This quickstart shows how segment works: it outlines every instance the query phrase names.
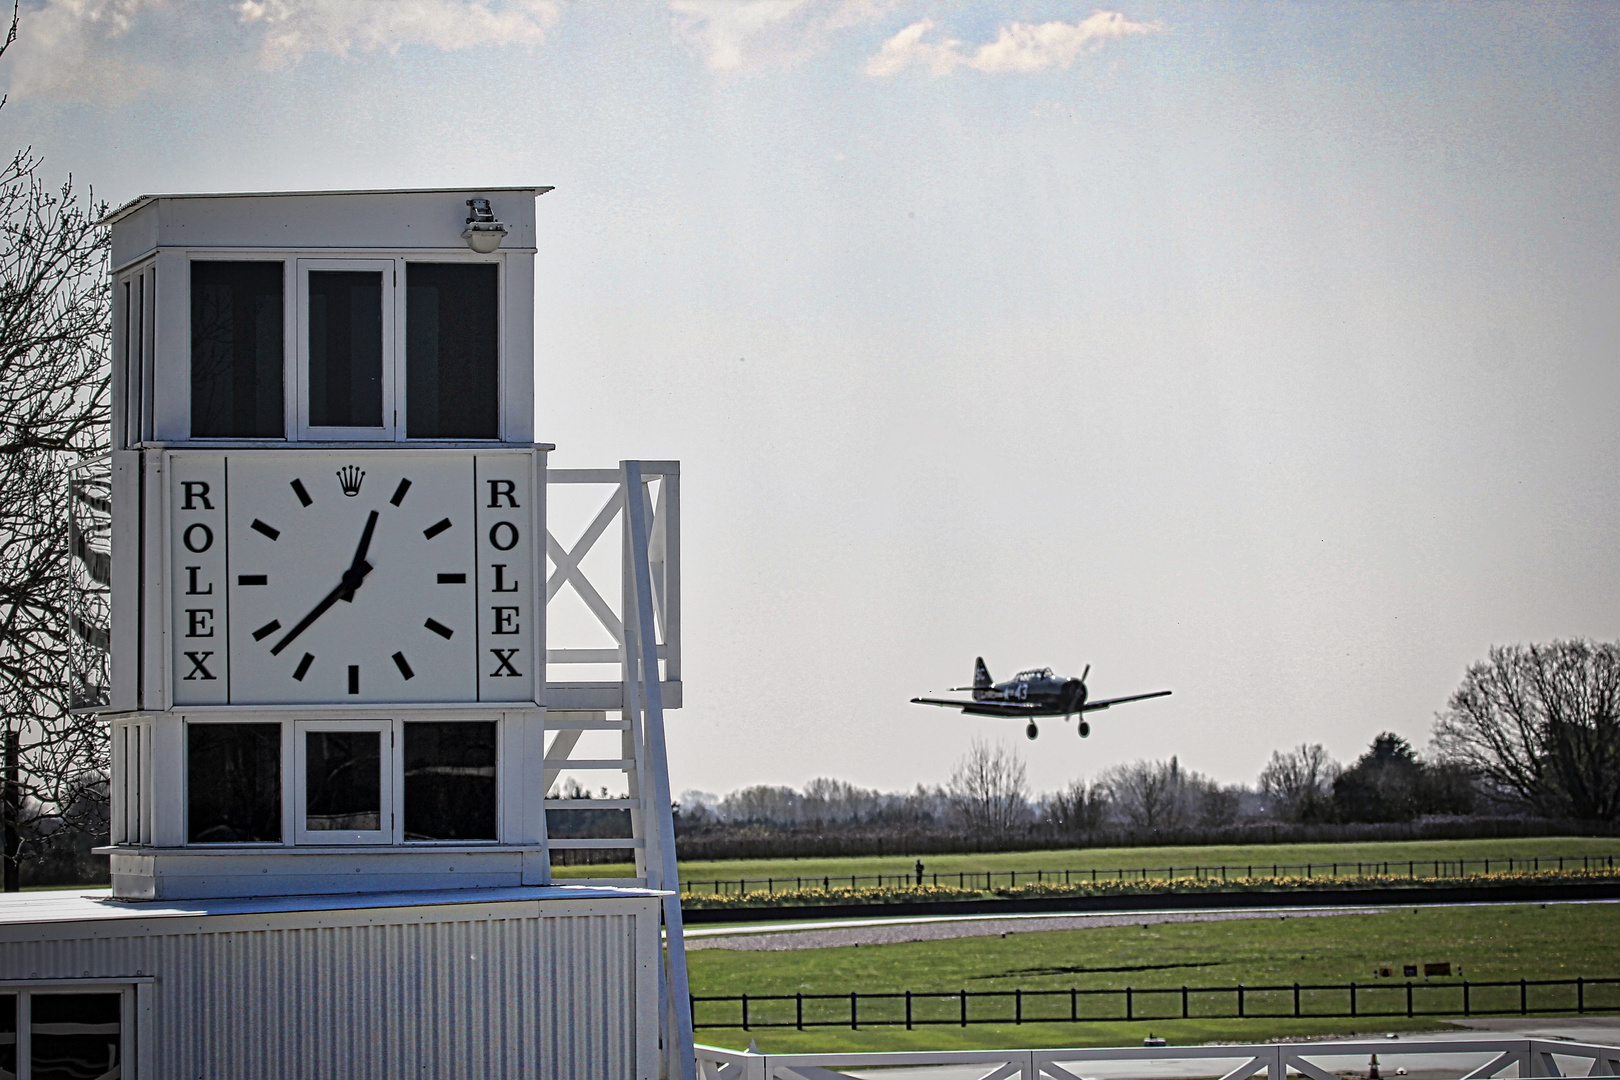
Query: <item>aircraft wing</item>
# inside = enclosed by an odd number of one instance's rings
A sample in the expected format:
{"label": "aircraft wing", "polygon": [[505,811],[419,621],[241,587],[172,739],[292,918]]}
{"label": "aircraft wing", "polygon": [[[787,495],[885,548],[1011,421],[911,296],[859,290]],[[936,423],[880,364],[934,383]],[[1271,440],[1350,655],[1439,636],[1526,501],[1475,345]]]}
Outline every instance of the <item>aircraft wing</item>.
{"label": "aircraft wing", "polygon": [[962,709],[965,714],[996,716],[1027,716],[1046,715],[1039,706],[1033,703],[997,701],[968,701],[933,698],[912,698],[911,703],[925,704]]}
{"label": "aircraft wing", "polygon": [[1088,702],[1082,707],[1082,712],[1106,709],[1113,705],[1171,695],[1172,692],[1168,690],[1160,691],[1136,695],[1120,697],[1092,702]]}

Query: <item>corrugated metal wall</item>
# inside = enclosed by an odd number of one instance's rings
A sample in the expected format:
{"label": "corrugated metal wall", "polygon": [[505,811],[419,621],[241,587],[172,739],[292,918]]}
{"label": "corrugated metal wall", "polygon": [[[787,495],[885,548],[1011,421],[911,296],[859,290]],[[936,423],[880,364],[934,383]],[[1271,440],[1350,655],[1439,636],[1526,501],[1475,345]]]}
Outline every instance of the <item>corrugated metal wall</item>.
{"label": "corrugated metal wall", "polygon": [[516,904],[438,906],[430,919],[399,909],[142,921],[139,927],[116,922],[78,923],[72,936],[52,939],[49,925],[27,928],[45,940],[0,942],[0,978],[61,978],[141,974],[155,976],[153,1057],[157,1077],[247,1080],[542,1077],[599,1080],[656,1075],[656,977],[645,966],[657,962],[657,936],[636,925],[657,911],[558,915],[518,914]]}

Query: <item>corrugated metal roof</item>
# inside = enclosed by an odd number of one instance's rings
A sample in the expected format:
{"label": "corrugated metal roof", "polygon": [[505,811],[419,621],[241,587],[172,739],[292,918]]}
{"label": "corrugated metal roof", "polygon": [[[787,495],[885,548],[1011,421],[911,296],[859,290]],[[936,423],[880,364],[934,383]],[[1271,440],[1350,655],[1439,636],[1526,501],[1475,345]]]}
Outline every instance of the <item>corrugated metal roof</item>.
{"label": "corrugated metal roof", "polygon": [[181,901],[129,901],[112,899],[111,889],[91,890],[79,889],[36,891],[0,895],[0,925],[294,912],[498,902],[581,900],[667,896],[658,890],[593,886],[514,886],[497,888],[429,890],[405,892],[227,898]]}

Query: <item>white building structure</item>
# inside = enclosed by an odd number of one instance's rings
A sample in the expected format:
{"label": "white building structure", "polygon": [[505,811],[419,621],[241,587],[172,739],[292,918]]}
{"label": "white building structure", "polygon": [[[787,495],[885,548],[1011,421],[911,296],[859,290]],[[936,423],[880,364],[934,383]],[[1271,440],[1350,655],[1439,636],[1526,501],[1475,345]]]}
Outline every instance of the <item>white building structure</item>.
{"label": "white building structure", "polygon": [[[694,1070],[663,740],[663,708],[679,706],[678,468],[670,462],[551,474],[533,429],[536,200],[547,188],[143,197],[112,214],[114,451],[103,475],[75,483],[76,502],[111,509],[102,567],[110,589],[110,678],[86,680],[112,736],[111,895],[36,894],[0,902],[0,1077],[692,1077]],[[567,549],[548,532],[546,491],[551,484],[608,484],[612,494],[584,537]],[[615,638],[615,649],[547,649],[546,605],[570,587]],[[551,851],[573,847],[633,850],[634,879],[553,885]],[[548,839],[547,810],[630,810],[625,836]],[[563,769],[626,773],[629,798],[557,800],[552,790]],[[620,582],[592,585],[579,563],[615,519],[621,522]],[[547,663],[614,665],[616,679],[549,683]],[[571,758],[588,731],[618,732],[618,757]]]}

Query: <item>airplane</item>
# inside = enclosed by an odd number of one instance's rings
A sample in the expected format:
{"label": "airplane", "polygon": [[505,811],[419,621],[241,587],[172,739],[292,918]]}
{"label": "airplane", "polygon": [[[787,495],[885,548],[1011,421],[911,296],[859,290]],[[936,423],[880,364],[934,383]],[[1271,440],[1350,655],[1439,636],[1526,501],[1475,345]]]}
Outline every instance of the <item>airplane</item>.
{"label": "airplane", "polygon": [[[983,660],[980,656],[976,661],[973,686],[953,688],[951,692],[972,691],[972,701],[920,697],[911,699],[913,703],[959,708],[964,714],[1006,717],[1016,716],[1030,718],[1026,728],[1026,736],[1033,741],[1040,733],[1034,718],[1062,716],[1065,721],[1071,716],[1106,709],[1114,705],[1170,695],[1168,690],[1088,702],[1085,682],[1090,670],[1089,663],[1079,679],[1056,676],[1049,667],[1019,672],[1008,682],[994,683]],[[1090,734],[1090,724],[1081,718],[1077,731],[1082,739]]]}

